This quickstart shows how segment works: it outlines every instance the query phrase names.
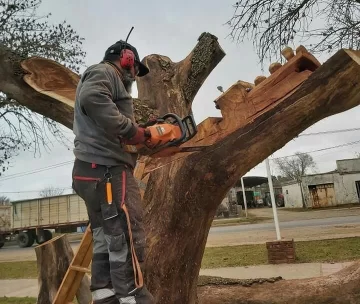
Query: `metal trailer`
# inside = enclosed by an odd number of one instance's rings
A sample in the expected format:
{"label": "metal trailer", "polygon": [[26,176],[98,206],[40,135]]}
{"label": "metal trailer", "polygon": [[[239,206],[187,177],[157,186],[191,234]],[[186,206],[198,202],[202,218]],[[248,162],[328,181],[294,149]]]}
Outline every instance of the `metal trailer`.
{"label": "metal trailer", "polygon": [[[6,206],[6,212],[4,207],[0,209],[0,237],[0,249],[4,244],[5,240],[10,237],[15,236],[18,244],[21,248],[33,246],[34,242],[41,244],[51,239],[52,235],[51,229],[62,231],[67,230],[72,230],[81,227],[86,226],[88,222],[88,215],[84,201],[76,194],[65,195],[28,200],[16,201],[12,202],[12,206]],[[1,214],[4,214],[2,218]]]}

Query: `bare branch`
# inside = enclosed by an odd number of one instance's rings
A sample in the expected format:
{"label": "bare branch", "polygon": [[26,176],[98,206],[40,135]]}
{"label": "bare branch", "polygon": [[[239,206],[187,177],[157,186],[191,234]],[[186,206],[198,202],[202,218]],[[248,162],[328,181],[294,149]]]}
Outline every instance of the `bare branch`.
{"label": "bare branch", "polygon": [[252,41],[262,64],[265,59],[273,60],[274,59],[281,61],[280,51],[286,46],[294,43],[294,41],[300,39],[300,43],[304,44],[313,52],[333,51],[342,48],[358,49],[360,46],[360,0],[340,0],[336,1],[328,0],[296,0],[292,1],[280,0],[244,0],[237,2],[234,6],[235,10],[233,16],[227,23],[231,30],[229,35],[234,41],[241,42],[247,38]]}
{"label": "bare branch", "polygon": [[39,196],[42,197],[50,197],[62,195],[64,191],[64,189],[52,186],[48,186],[50,187],[45,187],[44,189],[39,192]]}
{"label": "bare branch", "polygon": [[[9,0],[7,1],[0,1],[0,44],[10,48],[22,57],[39,56],[55,60],[69,68],[78,72],[80,67],[84,65],[83,59],[86,54],[81,48],[84,39],[80,37],[71,26],[64,21],[57,25],[52,25],[48,23],[49,14],[41,17],[37,12],[42,0]],[[61,131],[59,124],[46,117],[41,116],[22,106],[15,100],[0,92],[0,164],[2,171],[7,170],[9,163],[9,159],[16,156],[20,150],[29,150],[35,153],[39,152],[41,148],[49,149],[50,140],[47,135],[52,134],[58,142],[66,145],[69,141]]]}

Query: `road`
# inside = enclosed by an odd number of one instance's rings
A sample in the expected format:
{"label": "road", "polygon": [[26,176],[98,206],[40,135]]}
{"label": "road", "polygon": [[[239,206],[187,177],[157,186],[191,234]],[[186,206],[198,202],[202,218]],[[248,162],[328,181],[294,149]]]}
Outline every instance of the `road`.
{"label": "road", "polygon": [[[298,241],[307,240],[314,240],[347,237],[356,236],[360,236],[360,215],[357,214],[352,216],[341,216],[326,218],[316,218],[286,221],[280,223],[280,229],[282,238],[287,239],[294,239]],[[209,234],[207,242],[207,247],[224,246],[263,243],[274,240],[276,237],[274,224],[270,222],[268,223],[255,224],[221,227],[215,227],[211,228]],[[0,250],[0,262],[5,261],[35,260],[36,258],[34,249],[35,245],[30,248],[20,248],[16,245],[12,244],[8,244]],[[75,240],[70,242],[74,251],[76,251],[79,245],[79,241]],[[306,215],[298,215],[299,218]]]}
{"label": "road", "polygon": [[[282,239],[293,239],[297,241],[301,241],[327,239],[360,236],[360,215],[348,216],[325,218],[318,218],[287,221],[280,221],[280,231]],[[268,223],[222,227],[215,227],[211,228],[207,241],[207,247],[228,246],[248,244],[257,244],[266,242],[276,240],[276,236],[274,222]]]}
{"label": "road", "polygon": [[[325,226],[329,226],[349,224],[360,224],[360,215],[350,216],[338,217],[319,219],[299,220],[284,222],[279,223],[280,228],[297,228],[302,227]],[[223,234],[234,233],[263,230],[271,230],[275,231],[275,227],[274,223],[262,223],[264,224],[241,225],[237,226],[219,227],[212,227],[210,230],[210,234]]]}

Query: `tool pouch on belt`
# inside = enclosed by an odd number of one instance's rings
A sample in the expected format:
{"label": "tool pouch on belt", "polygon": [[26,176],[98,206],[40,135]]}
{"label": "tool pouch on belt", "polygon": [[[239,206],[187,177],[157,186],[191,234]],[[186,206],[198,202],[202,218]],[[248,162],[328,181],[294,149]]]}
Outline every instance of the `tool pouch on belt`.
{"label": "tool pouch on belt", "polygon": [[104,220],[108,220],[117,216],[118,214],[117,206],[114,202],[113,204],[112,187],[110,180],[111,176],[106,177],[106,174],[105,176],[106,180],[105,189],[106,199],[106,203],[101,204],[101,208],[102,214]]}
{"label": "tool pouch on belt", "polygon": [[101,208],[102,216],[104,220],[108,220],[117,216],[118,214],[118,212],[115,204],[101,204]]}

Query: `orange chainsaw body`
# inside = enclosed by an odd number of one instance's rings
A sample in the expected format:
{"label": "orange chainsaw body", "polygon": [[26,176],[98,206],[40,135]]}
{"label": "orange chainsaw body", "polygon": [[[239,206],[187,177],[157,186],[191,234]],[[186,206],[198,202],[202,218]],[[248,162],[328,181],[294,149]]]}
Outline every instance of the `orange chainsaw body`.
{"label": "orange chainsaw body", "polygon": [[157,124],[153,126],[148,127],[147,130],[150,134],[150,137],[147,142],[147,146],[150,148],[156,148],[156,147],[175,140],[181,138],[182,134],[180,127],[177,125],[163,123],[161,124]]}
{"label": "orange chainsaw body", "polygon": [[147,141],[143,144],[136,145],[132,151],[144,155],[148,155],[152,157],[165,157],[170,156],[180,151],[179,146],[193,137],[197,132],[197,128],[192,116],[188,116],[182,119],[175,114],[169,113],[150,125],[146,127],[146,133],[149,137]]}

